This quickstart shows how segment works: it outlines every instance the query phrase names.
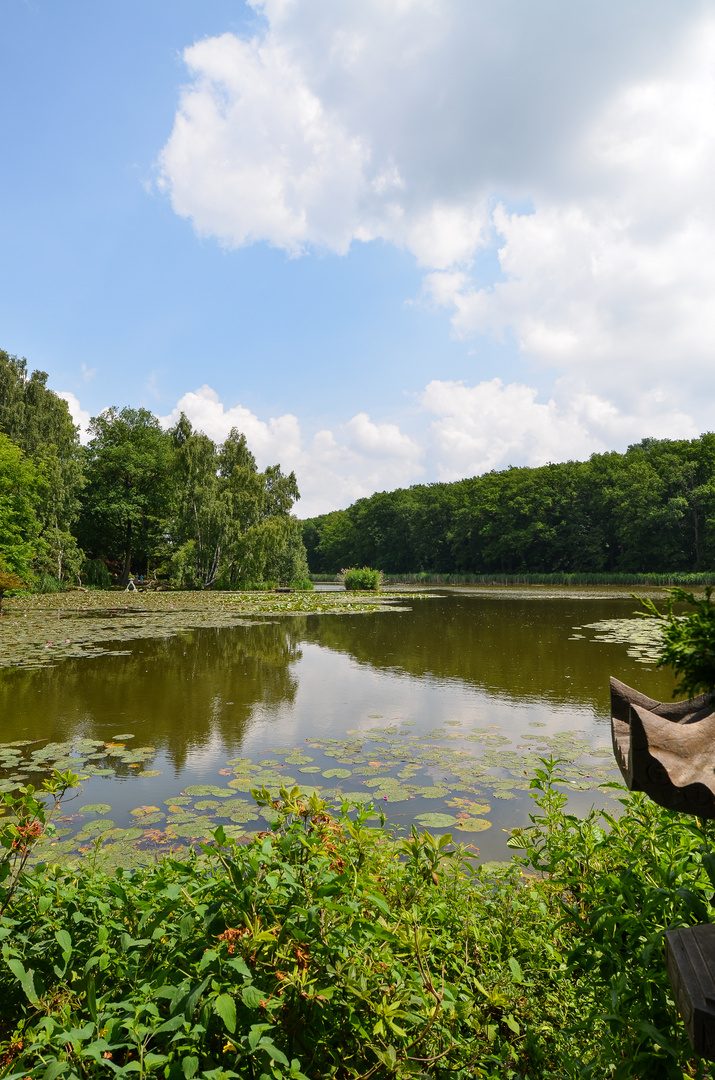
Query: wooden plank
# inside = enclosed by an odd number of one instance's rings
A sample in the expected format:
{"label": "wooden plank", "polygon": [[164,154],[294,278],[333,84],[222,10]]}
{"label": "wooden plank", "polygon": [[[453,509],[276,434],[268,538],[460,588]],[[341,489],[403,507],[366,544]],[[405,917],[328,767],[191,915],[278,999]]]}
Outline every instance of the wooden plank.
{"label": "wooden plank", "polygon": [[700,924],[666,932],[667,970],[677,1005],[693,1049],[700,1057],[711,1061],[715,1060],[715,924]]}

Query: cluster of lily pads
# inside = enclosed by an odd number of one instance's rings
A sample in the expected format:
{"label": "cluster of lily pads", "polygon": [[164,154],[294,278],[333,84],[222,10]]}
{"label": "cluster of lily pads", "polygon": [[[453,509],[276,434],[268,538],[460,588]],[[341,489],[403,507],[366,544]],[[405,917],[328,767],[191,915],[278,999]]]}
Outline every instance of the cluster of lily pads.
{"label": "cluster of lily pads", "polygon": [[[573,627],[573,631],[591,630],[596,631],[592,641],[622,644],[627,645],[627,654],[638,662],[645,664],[653,664],[657,662],[662,645],[663,623],[657,619],[629,618],[605,619],[578,627]],[[585,637],[585,635],[577,632],[572,635],[571,640]]]}
{"label": "cluster of lily pads", "polygon": [[327,592],[300,592],[280,594],[267,591],[240,593],[208,592],[154,593],[117,593],[95,592],[18,596],[5,601],[4,614],[0,621],[0,666],[34,668],[50,666],[59,659],[128,653],[117,646],[130,641],[173,635],[196,628],[246,625],[257,617],[316,614],[339,614],[399,610],[390,594]]}
{"label": "cluster of lily pads", "polygon": [[[469,835],[491,828],[492,802],[513,799],[529,789],[530,778],[542,757],[552,755],[565,762],[568,785],[574,790],[589,790],[615,778],[610,746],[594,748],[576,732],[547,734],[534,722],[516,747],[495,727],[468,727],[454,720],[424,735],[414,734],[409,720],[361,731],[349,730],[343,738],[309,739],[305,748],[275,748],[255,760],[248,757],[232,757],[218,770],[217,783],[190,784],[157,804],[139,805],[118,823],[108,802],[81,802],[81,795],[64,806],[57,833],[42,840],[35,855],[40,861],[71,862],[78,858],[97,857],[107,866],[132,866],[148,862],[175,849],[208,840],[219,824],[237,840],[268,826],[272,811],[257,807],[250,792],[265,787],[275,799],[283,787],[299,786],[304,793],[319,792],[323,798],[359,805],[370,803],[390,819],[398,812],[401,825],[412,821],[425,828]],[[20,741],[0,747],[0,791],[9,791],[28,781],[38,783],[51,767],[78,772],[81,780],[133,773],[147,779],[161,772],[150,767],[153,747],[131,747],[132,735],[123,733],[106,742],[84,738],[65,743]]]}

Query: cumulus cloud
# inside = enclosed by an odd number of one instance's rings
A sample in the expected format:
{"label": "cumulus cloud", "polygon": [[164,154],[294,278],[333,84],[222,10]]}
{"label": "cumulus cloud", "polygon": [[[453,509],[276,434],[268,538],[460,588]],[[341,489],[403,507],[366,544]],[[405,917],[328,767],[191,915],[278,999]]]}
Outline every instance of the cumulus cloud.
{"label": "cumulus cloud", "polygon": [[79,426],[80,432],[80,442],[85,445],[89,438],[88,428],[91,418],[90,412],[82,407],[76,395],[71,392],[65,391],[59,392],[57,396],[66,401],[70,414],[75,425]]}
{"label": "cumulus cloud", "polygon": [[546,366],[588,377],[591,387],[616,387],[621,402],[633,402],[645,382],[665,382],[676,396],[715,391],[712,357],[715,346],[715,262],[715,192],[711,180],[715,166],[715,21],[705,21],[659,76],[628,87],[615,95],[580,141],[582,158],[592,165],[591,189],[567,200],[544,195],[530,213],[514,213],[499,204],[492,215],[503,279],[477,289],[466,273],[435,272],[427,276],[426,288],[436,302],[451,309],[458,334],[514,332],[522,353]]}
{"label": "cumulus cloud", "polygon": [[231,248],[264,240],[296,257],[316,248],[345,253],[353,243],[379,238],[407,249],[424,271],[424,301],[449,311],[455,334],[515,341],[525,372],[508,382],[479,376],[460,382],[435,378],[417,397],[408,426],[359,413],[309,435],[294,415],[262,420],[240,406],[227,410],[208,386],[185,396],[177,406],[217,439],[234,424],[244,429],[260,461],[278,460],[296,470],[306,497],[301,514],[344,504],[371,491],[438,477],[449,479],[511,464],[537,464],[624,446],[645,436],[691,437],[712,426],[715,336],[715,9],[710,1],[606,0],[597,7],[553,0],[536,5],[526,0],[362,0],[252,0],[265,25],[250,41],[229,33],[197,42],[183,53],[189,75],[159,166],[160,183],[178,213]]}
{"label": "cumulus cloud", "polygon": [[166,429],[174,424],[184,411],[196,430],[203,431],[217,442],[223,441],[233,426],[243,432],[260,468],[279,463],[284,470],[296,472],[302,497],[297,509],[303,518],[348,504],[379,489],[387,489],[412,483],[422,474],[423,447],[393,423],[372,421],[366,413],[358,414],[337,427],[336,432],[324,428],[305,440],[298,418],[290,413],[264,421],[242,405],[226,408],[213,388],[205,385],[195,391],[184,394],[170,414],[158,418]]}
{"label": "cumulus cloud", "polygon": [[197,389],[182,396],[170,414],[159,418],[165,429],[178,422],[181,412],[185,413],[196,430],[202,431],[216,442],[222,442],[234,427],[245,434],[247,441],[261,468],[280,462],[295,461],[301,450],[301,434],[298,419],[290,413],[264,422],[244,406],[239,405],[226,409],[218,395],[208,384]]}
{"label": "cumulus cloud", "polygon": [[[416,398],[409,419],[413,430],[409,433],[393,421],[374,420],[363,412],[316,432],[291,413],[263,420],[241,404],[227,407],[207,384],[182,396],[173,411],[159,418],[165,429],[174,424],[183,411],[196,428],[221,443],[234,426],[244,433],[260,468],[279,463],[285,471],[295,470],[302,497],[295,510],[303,518],[343,507],[371,493],[438,479],[448,481],[514,465],[540,465],[552,461],[587,458],[592,453],[624,448],[657,430],[662,437],[694,437],[700,433],[691,415],[674,408],[664,393],[645,390],[631,413],[586,389],[563,392],[558,383],[553,396],[542,402],[535,387],[496,378],[471,385],[456,381],[432,380]],[[73,394],[66,392],[59,395],[68,401],[74,420],[85,428],[90,416]]]}
{"label": "cumulus cloud", "polygon": [[[228,33],[196,43],[183,53],[191,77],[181,94],[174,127],[160,157],[160,182],[178,213],[192,220],[197,231],[233,247],[263,240],[297,256],[315,246],[344,254],[353,242],[380,238],[408,249],[425,271],[425,296],[451,312],[457,335],[487,334],[515,341],[532,371],[549,368],[553,378],[614,402],[624,412],[638,416],[643,388],[672,395],[676,408],[705,417],[703,400],[715,391],[711,359],[715,345],[715,186],[715,16],[712,3],[608,0],[594,7],[557,0],[542,3],[439,0],[252,0],[265,28],[249,41]],[[481,252],[498,253],[499,272],[476,279],[475,261]]]}
{"label": "cumulus cloud", "polygon": [[440,479],[452,480],[515,464],[537,466],[553,461],[587,458],[591,454],[626,446],[641,439],[650,430],[657,429],[662,437],[695,437],[698,433],[691,417],[668,406],[660,394],[644,394],[640,401],[638,414],[625,414],[611,402],[585,390],[568,396],[560,403],[552,398],[545,403],[538,402],[536,388],[517,383],[505,384],[497,378],[469,387],[460,382],[433,380],[420,397],[421,407],[438,417],[431,423],[428,435],[433,451],[434,466]]}

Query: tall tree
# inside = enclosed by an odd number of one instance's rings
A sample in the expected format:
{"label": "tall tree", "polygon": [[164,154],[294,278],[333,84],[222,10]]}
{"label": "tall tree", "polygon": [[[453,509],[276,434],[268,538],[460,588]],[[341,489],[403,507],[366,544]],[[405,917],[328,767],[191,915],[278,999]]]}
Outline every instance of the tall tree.
{"label": "tall tree", "polygon": [[294,474],[284,475],[277,465],[260,472],[242,434],[234,428],[219,448],[206,435],[194,431],[184,414],[170,434],[174,448],[172,510],[167,531],[167,551],[174,580],[180,583],[207,588],[215,584],[234,586],[245,581],[306,577],[308,572],[300,525],[290,512],[298,491]]}
{"label": "tall tree", "polygon": [[79,571],[82,557],[72,530],[79,515],[80,495],[83,484],[78,433],[65,402],[46,386],[47,374],[38,370],[28,374],[27,361],[0,350],[0,430],[16,443],[38,468],[45,479],[44,496],[37,504],[38,532],[35,544],[34,561],[35,569],[42,573],[49,573],[61,580],[71,577]]}
{"label": "tall tree", "polygon": [[5,435],[0,432],[0,573],[14,576],[26,582],[31,581],[40,530],[40,523],[36,512],[43,486],[43,479],[38,469],[16,444]]}
{"label": "tall tree", "polygon": [[146,560],[156,546],[162,529],[170,494],[167,483],[171,450],[170,436],[161,429],[158,419],[145,409],[111,407],[92,419],[90,426],[91,439],[86,449],[87,488],[84,496],[79,531],[82,544],[95,555],[119,560],[122,566],[120,582],[126,586],[131,572],[133,559]]}

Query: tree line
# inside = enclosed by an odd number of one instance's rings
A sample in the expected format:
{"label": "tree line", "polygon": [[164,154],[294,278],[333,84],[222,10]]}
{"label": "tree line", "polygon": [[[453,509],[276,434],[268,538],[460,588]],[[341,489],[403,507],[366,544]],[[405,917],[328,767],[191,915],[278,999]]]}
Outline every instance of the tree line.
{"label": "tree line", "polygon": [[694,440],[646,439],[622,452],[595,454],[586,462],[571,461],[539,467],[514,467],[450,483],[435,483],[380,493],[358,500],[349,508],[303,521],[303,536],[312,573],[333,573],[344,567],[368,565],[389,573],[433,572],[438,573],[645,573],[700,572],[715,568],[715,434],[707,433]]}
{"label": "tree line", "polygon": [[220,446],[193,426],[184,414],[170,430],[163,430],[157,418],[144,408],[110,408],[90,421],[90,441],[83,447],[65,401],[47,387],[47,375],[39,371],[28,372],[27,361],[0,350],[0,572],[6,583],[52,583],[127,584],[131,575],[152,576],[157,573],[179,586],[230,588],[263,581],[297,581],[307,578],[308,570],[300,523],[291,511],[299,493],[294,473],[285,474],[277,464],[260,471],[243,434],[234,428]]}

